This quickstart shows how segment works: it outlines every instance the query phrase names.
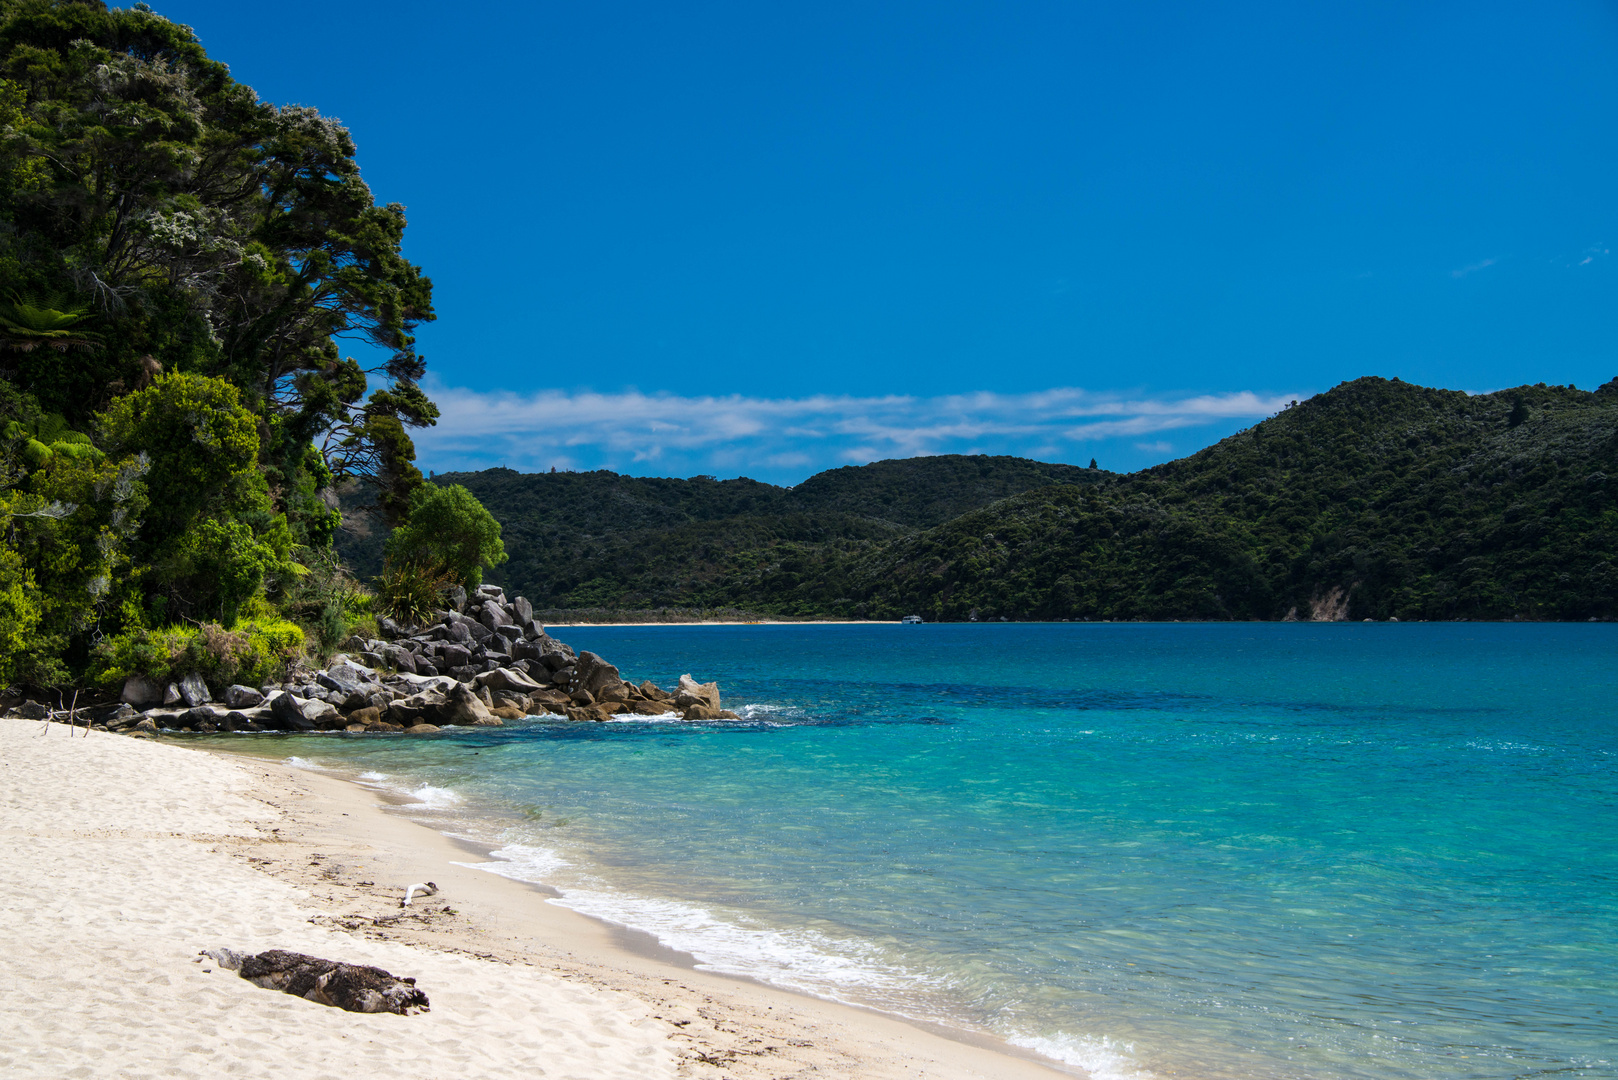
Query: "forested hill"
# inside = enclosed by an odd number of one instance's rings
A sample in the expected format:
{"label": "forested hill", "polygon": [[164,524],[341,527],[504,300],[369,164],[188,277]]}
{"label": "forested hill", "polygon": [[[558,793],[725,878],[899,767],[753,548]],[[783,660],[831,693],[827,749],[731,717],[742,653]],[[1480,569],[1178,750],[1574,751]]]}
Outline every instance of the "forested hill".
{"label": "forested hill", "polygon": [[506,470],[438,476],[437,481],[469,486],[503,523],[511,563],[501,569],[507,583],[553,607],[733,607],[795,615],[1008,619],[1611,618],[1618,609],[1618,379],[1594,392],[1539,384],[1478,396],[1376,378],[1348,382],[1184,459],[1129,475],[1003,458],[957,456],[884,462],[820,474],[791,490],[748,481],[638,479],[607,473],[523,475]]}
{"label": "forested hill", "polygon": [[1400,618],[1405,619],[1612,618],[1618,606],[1618,379],[1594,392],[1540,385],[1476,396],[1365,377],[1337,387],[1196,454],[1086,490],[1057,486],[1017,496],[865,555],[844,567],[838,590],[881,616],[912,609],[934,617],[1083,618]]}
{"label": "forested hill", "polygon": [[[1009,457],[953,455],[888,461],[827,471],[791,489],[748,480],[637,478],[605,471],[523,474],[507,469],[436,475],[437,484],[463,484],[500,519],[509,562],[490,576],[538,603],[559,607],[614,606],[711,606],[740,589],[740,579],[805,556],[817,564],[828,556],[852,554],[887,539],[941,523],[1005,497],[1055,483],[1084,484],[1102,481],[1112,473]],[[346,560],[363,573],[380,570],[380,536],[351,532],[338,543]],[[350,512],[349,519],[364,529],[363,517]]]}

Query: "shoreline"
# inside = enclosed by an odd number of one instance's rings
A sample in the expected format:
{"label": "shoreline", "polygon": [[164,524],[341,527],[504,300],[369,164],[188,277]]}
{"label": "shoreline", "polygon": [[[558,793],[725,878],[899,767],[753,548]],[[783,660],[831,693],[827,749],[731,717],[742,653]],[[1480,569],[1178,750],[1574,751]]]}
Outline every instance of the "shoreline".
{"label": "shoreline", "polygon": [[[921,1075],[942,1080],[1028,1080],[1089,1074],[993,1037],[803,993],[745,976],[700,969],[698,958],[663,944],[652,934],[547,902],[561,894],[548,885],[505,876],[466,863],[499,862],[489,856],[499,845],[448,834],[411,814],[412,803],[330,770],[315,771],[219,747],[207,747],[205,752],[227,758],[246,758],[296,794],[294,841],[326,853],[343,849],[375,868],[380,858],[400,867],[399,880],[434,880],[441,892],[421,907],[454,906],[453,920],[426,921],[409,932],[415,943],[538,966],[603,990],[627,994],[649,1004],[654,1015],[699,1016],[683,1028],[699,1069],[680,1075],[733,1077],[748,1080],[807,1074],[883,1078]],[[304,883],[323,873],[294,857],[266,870]],[[341,834],[330,831],[345,814]]]}
{"label": "shoreline", "polygon": [[[0,1004],[17,1028],[0,1053],[0,1074],[11,1076],[202,1074],[279,1076],[288,1060],[321,1061],[320,1078],[388,1073],[460,1076],[555,1075],[585,1077],[847,1077],[1023,1080],[1085,1073],[996,1041],[695,968],[693,958],[661,946],[655,939],[546,902],[555,891],[462,864],[484,860],[489,848],[457,839],[383,806],[378,793],[356,782],[225,749],[95,733],[70,738],[65,724],[0,719],[0,896],[21,921],[0,964]],[[286,948],[419,977],[433,1009],[414,1017],[347,1013],[261,989],[198,960],[199,949]],[[439,894],[400,910],[405,882],[437,881]]]}

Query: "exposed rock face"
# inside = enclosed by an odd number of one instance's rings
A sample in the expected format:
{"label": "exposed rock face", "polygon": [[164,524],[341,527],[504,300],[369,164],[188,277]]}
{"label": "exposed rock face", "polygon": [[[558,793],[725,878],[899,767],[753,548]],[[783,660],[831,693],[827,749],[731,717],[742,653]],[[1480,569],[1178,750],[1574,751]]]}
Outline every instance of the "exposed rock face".
{"label": "exposed rock face", "polygon": [[170,683],[165,690],[162,703],[165,707],[175,705],[179,703],[183,700],[181,689],[175,684]]}
{"label": "exposed rock face", "polygon": [[273,950],[246,956],[224,948],[206,951],[222,968],[238,970],[240,977],[261,986],[348,1011],[367,1013],[389,1012],[404,1015],[430,1010],[429,998],[416,986],[413,978],[399,978],[380,968],[348,964],[280,950]]}
{"label": "exposed rock face", "polygon": [[52,717],[52,710],[47,706],[31,701],[24,701],[12,709],[10,715],[24,719],[43,720]]}

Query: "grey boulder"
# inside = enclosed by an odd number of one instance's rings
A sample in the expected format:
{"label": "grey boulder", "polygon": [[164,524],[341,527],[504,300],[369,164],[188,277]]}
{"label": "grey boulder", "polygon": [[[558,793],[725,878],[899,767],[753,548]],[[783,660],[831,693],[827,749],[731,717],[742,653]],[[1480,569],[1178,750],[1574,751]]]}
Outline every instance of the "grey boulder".
{"label": "grey boulder", "polygon": [[231,709],[237,710],[251,708],[261,705],[264,700],[264,695],[257,690],[240,684],[233,684],[224,691],[224,703]]}
{"label": "grey boulder", "polygon": [[141,676],[130,676],[125,682],[120,696],[120,700],[138,709],[143,709],[160,703],[164,696],[163,688],[149,679]]}
{"label": "grey boulder", "polygon": [[689,674],[682,674],[680,678],[673,703],[680,709],[687,709],[696,706],[704,706],[716,711],[721,709],[719,689],[717,683],[698,684]]}
{"label": "grey boulder", "polygon": [[503,722],[493,715],[475,692],[465,685],[457,685],[446,697],[446,701],[440,712],[441,724],[463,726],[500,726]]}
{"label": "grey boulder", "polygon": [[542,689],[540,684],[525,674],[512,668],[500,667],[493,670],[482,673],[475,677],[475,682],[480,686],[495,692],[503,691],[521,695],[532,694]]}
{"label": "grey boulder", "polygon": [[310,704],[289,693],[281,693],[270,700],[270,714],[266,726],[285,731],[308,731],[317,729],[317,725],[305,712],[306,706]]}

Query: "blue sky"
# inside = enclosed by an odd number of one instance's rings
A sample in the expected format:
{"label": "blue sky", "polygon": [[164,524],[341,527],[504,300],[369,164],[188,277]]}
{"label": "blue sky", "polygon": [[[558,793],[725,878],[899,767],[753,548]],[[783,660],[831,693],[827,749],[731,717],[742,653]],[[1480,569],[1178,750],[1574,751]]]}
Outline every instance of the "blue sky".
{"label": "blue sky", "polygon": [[607,467],[642,475],[740,474],[789,484],[825,467],[914,453],[987,451],[1130,469],[1184,455],[1307,395],[1366,373],[1473,391],[1541,381],[1592,387],[1617,375],[1618,10],[1612,3],[1081,3],[443,3],[281,0],[273,6],[152,0],[269,101],[311,105],[349,125],[376,197],[408,205],[407,253],[434,278],[439,319],[419,335],[445,422],[417,439],[425,469]]}

